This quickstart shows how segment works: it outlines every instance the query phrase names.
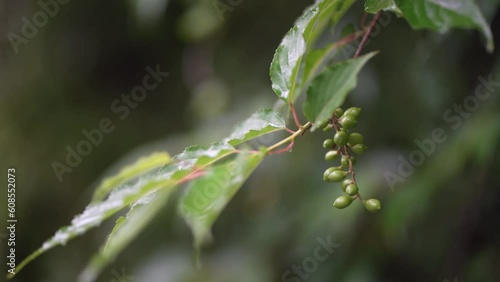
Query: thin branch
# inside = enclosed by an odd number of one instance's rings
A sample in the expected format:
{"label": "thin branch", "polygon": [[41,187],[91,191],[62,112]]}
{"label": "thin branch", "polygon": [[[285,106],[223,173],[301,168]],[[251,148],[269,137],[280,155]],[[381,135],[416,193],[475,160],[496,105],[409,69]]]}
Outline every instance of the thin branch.
{"label": "thin branch", "polygon": [[289,152],[293,147],[294,143],[293,139],[288,146],[279,150],[274,151],[270,152],[269,151],[269,155],[273,155],[278,154]]}
{"label": "thin branch", "polygon": [[286,138],[267,148],[267,152],[269,153],[273,150],[289,142],[293,142],[297,136],[301,135],[309,129],[312,125],[312,124],[313,123],[309,122],[304,125],[305,126],[300,126],[299,130],[298,130],[292,135]]}
{"label": "thin branch", "polygon": [[294,120],[295,123],[298,129],[302,128],[301,127],[301,125],[298,119],[298,117],[293,103],[291,102],[290,101],[290,106]]}
{"label": "thin branch", "polygon": [[363,48],[368,38],[376,24],[381,15],[381,12],[378,12],[374,17],[370,24],[370,25],[368,29],[364,35],[361,42],[360,43],[354,56],[354,58],[356,58],[360,55]]}

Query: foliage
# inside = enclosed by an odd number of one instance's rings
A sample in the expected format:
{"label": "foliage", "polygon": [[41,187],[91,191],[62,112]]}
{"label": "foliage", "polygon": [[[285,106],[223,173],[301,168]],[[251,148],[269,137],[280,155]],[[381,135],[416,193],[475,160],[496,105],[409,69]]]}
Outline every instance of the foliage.
{"label": "foliage", "polygon": [[[36,251],[22,262],[17,269],[18,273],[28,263],[46,251],[58,245],[64,245],[70,240],[98,226],[105,220],[130,206],[127,216],[119,218],[106,243],[90,262],[81,276],[81,281],[91,281],[151,222],[163,206],[167,204],[172,193],[182,185],[188,183],[188,187],[177,205],[181,214],[193,232],[195,249],[199,248],[210,239],[210,229],[224,208],[254,170],[267,157],[283,150],[277,150],[280,146],[288,144],[284,151],[289,151],[295,139],[310,129],[318,128],[330,119],[337,108],[341,106],[349,93],[356,87],[358,74],[375,53],[339,62],[332,62],[332,54],[344,44],[370,32],[369,27],[351,34],[321,49],[314,49],[315,43],[328,26],[334,27],[354,1],[322,0],[308,7],[285,36],[276,51],[270,67],[270,75],[273,89],[279,98],[287,103],[294,111],[294,105],[301,93],[307,93],[303,107],[304,114],[309,122],[297,125],[299,129],[286,138],[273,145],[254,150],[243,144],[264,135],[287,129],[285,119],[279,113],[268,109],[259,111],[235,128],[228,137],[207,147],[193,146],[172,158],[165,152],[155,154],[123,169],[120,173],[105,180],[97,189],[91,202],[82,214],[75,217],[70,225],[60,229]],[[366,0],[365,10],[370,13],[379,13],[383,10],[392,12],[402,17],[415,29],[446,30],[451,27],[477,29],[485,36],[487,50],[493,50],[492,33],[474,1],[451,0],[439,1],[429,0],[407,1],[378,1]]]}

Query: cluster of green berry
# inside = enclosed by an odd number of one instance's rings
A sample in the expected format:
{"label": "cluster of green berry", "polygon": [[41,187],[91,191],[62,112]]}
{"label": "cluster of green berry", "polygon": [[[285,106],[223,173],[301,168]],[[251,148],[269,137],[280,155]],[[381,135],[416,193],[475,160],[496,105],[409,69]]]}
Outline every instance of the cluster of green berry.
{"label": "cluster of green berry", "polygon": [[[333,204],[334,207],[341,209],[345,208],[351,204],[356,198],[362,201],[369,212],[378,212],[381,208],[381,204],[379,200],[375,199],[363,200],[359,192],[355,177],[355,172],[353,167],[356,163],[356,158],[351,156],[351,152],[358,154],[364,153],[367,148],[364,143],[364,136],[358,133],[350,133],[349,130],[355,127],[359,118],[361,113],[361,109],[356,107],[351,107],[344,112],[342,108],[337,108],[334,115],[331,119],[322,129],[326,132],[336,129],[333,139],[324,140],[323,147],[330,150],[325,154],[325,161],[336,161],[340,156],[340,166],[329,167],[324,173],[324,180],[328,182],[341,182],[341,188],[347,195],[338,197]],[[351,179],[345,179],[350,173]]]}

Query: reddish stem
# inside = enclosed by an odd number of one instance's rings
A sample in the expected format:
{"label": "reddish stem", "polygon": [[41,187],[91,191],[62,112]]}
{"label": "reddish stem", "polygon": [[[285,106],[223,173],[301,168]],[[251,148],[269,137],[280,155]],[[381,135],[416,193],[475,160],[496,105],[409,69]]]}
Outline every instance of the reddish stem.
{"label": "reddish stem", "polygon": [[288,152],[292,149],[294,145],[294,141],[291,141],[289,145],[286,147],[279,150],[273,151],[268,154],[270,155],[280,154]]}
{"label": "reddish stem", "polygon": [[207,173],[203,170],[198,170],[194,171],[180,180],[179,183],[179,184],[187,182],[197,178],[205,175]]}
{"label": "reddish stem", "polygon": [[292,113],[294,120],[295,123],[298,129],[302,128],[301,127],[301,125],[298,119],[298,117],[295,109],[293,103],[290,103],[290,105]]}
{"label": "reddish stem", "polygon": [[381,12],[378,12],[374,17],[370,24],[369,28],[368,29],[364,35],[361,42],[360,43],[354,56],[354,58],[357,58],[360,54],[369,36],[376,24],[381,15]]}

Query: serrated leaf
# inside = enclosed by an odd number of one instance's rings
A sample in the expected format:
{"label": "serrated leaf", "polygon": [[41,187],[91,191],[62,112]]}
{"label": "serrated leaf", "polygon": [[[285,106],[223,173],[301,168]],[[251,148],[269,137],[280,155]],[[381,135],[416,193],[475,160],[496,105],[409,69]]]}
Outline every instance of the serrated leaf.
{"label": "serrated leaf", "polygon": [[312,46],[323,32],[328,24],[330,24],[330,29],[334,29],[336,25],[340,19],[347,11],[351,7],[355,0],[328,0],[317,3],[320,11],[314,24],[313,25],[309,25],[304,34],[309,34],[307,39],[307,43],[308,47]]}
{"label": "serrated leaf", "polygon": [[307,87],[313,79],[317,74],[316,74],[334,55],[337,49],[333,43],[322,49],[317,49],[307,54],[304,65],[303,75],[304,87]]}
{"label": "serrated leaf", "polygon": [[89,264],[80,276],[79,282],[90,282],[95,280],[105,267],[115,260],[116,256],[147,226],[166,204],[173,189],[162,190],[153,192],[146,195],[133,204],[126,217],[120,217],[117,221],[115,226],[110,234],[106,243],[101,249],[98,254],[94,255]]}
{"label": "serrated leaf", "polygon": [[194,236],[194,244],[197,249],[210,238],[210,231],[212,226],[219,215],[225,207],[249,176],[260,163],[265,155],[261,152],[243,152],[235,160],[213,167],[202,177],[191,182],[189,187],[179,202],[179,211],[190,227]]}
{"label": "serrated leaf", "polygon": [[173,157],[173,163],[163,166],[158,172],[159,175],[163,175],[166,177],[173,174],[185,174],[190,172],[194,168],[206,166],[237,152],[235,148],[229,144],[225,143],[213,143],[208,147],[197,145],[188,147],[181,153]]}
{"label": "serrated leaf", "polygon": [[276,51],[273,58],[270,69],[270,73],[273,89],[278,96],[280,98],[286,102],[292,102],[296,100],[295,94],[300,66],[308,45],[311,45],[323,30],[327,22],[325,19],[329,19],[336,7],[335,3],[342,3],[338,0],[324,0],[319,1],[307,8],[285,36]]}
{"label": "serrated leaf", "polygon": [[[98,226],[105,220],[119,211],[127,207],[149,193],[163,189],[171,188],[181,183],[191,179],[197,172],[200,172],[209,165],[230,155],[237,152],[235,148],[228,144],[216,143],[207,148],[202,146],[193,146],[188,148],[182,153],[171,159],[176,162],[163,166],[158,173],[153,175],[149,174],[142,177],[134,184],[128,183],[122,185],[112,191],[105,201],[91,202],[86,208],[84,212],[73,219],[71,225],[64,227],[57,231],[55,235],[44,243],[42,247],[37,250],[19,264],[16,269],[18,273],[27,264],[48,250],[59,245],[64,245],[70,240],[76,237],[84,234],[88,230]],[[15,275],[9,275],[10,278]]]}
{"label": "serrated leaf", "polygon": [[223,143],[228,143],[234,146],[243,143],[260,136],[273,132],[286,129],[286,123],[283,117],[277,112],[270,109],[263,109],[265,110],[260,110],[255,113],[246,120],[239,125],[235,127],[230,136],[225,139]]}
{"label": "serrated leaf", "polygon": [[352,4],[355,0],[320,0],[305,10],[301,17],[297,20],[292,28],[285,36],[276,51],[273,60],[271,64],[270,73],[273,89],[280,99],[288,103],[295,101],[301,93],[298,91],[299,73],[303,57],[306,53],[307,49],[313,46],[317,39],[324,31],[329,22],[334,26]]}
{"label": "serrated leaf", "polygon": [[400,9],[398,7],[395,0],[366,0],[365,5],[365,11],[369,13],[376,13],[382,10],[395,12],[396,14],[401,15],[402,13]]}
{"label": "serrated leaf", "polygon": [[[168,199],[172,189],[163,189],[160,191],[153,191],[136,201],[125,218],[118,221],[110,235],[106,244],[97,255],[94,256],[85,271],[81,274],[80,281],[93,281],[102,270],[106,266],[136,237],[139,232],[143,230],[161,208]],[[157,176],[179,182],[182,178],[187,178],[191,175],[224,158],[238,151],[233,146],[223,143],[215,143],[207,147],[197,145],[186,148],[183,152],[177,155],[172,158],[174,162],[165,166],[158,171]]]}
{"label": "serrated leaf", "polygon": [[326,122],[333,116],[335,109],[343,104],[346,97],[355,87],[357,83],[357,76],[359,72],[368,60],[377,53],[373,52],[357,58],[340,62],[326,69],[314,79],[310,87],[307,92],[307,96],[303,108],[304,113],[307,119],[314,124],[313,131],[317,126]]}
{"label": "serrated leaf", "polygon": [[402,1],[386,0],[382,1],[366,0],[365,11],[374,13],[380,10],[390,10],[404,17],[409,24],[415,29],[429,29],[437,31],[444,32],[451,28],[478,29],[486,39],[486,49],[491,53],[494,48],[493,36],[490,28],[474,0],[422,0]]}
{"label": "serrated leaf", "polygon": [[171,161],[170,155],[165,152],[158,152],[146,157],[140,159],[135,163],[131,165],[124,167],[117,175],[104,179],[100,185],[95,191],[93,195],[93,202],[97,202],[105,198],[108,193],[113,189],[122,184],[144,174],[145,173],[168,163]]}
{"label": "serrated leaf", "polygon": [[[335,42],[322,49],[317,49],[307,54],[305,58],[304,66],[301,85],[302,88],[308,87],[313,78],[317,75],[317,73],[333,56],[337,49]],[[325,10],[329,12],[324,12],[319,17],[317,25],[323,26],[331,19],[330,23],[333,29],[343,15],[344,15],[354,2],[353,0],[344,1],[340,0],[336,1],[328,1],[327,6]],[[322,18],[327,14],[329,18]],[[315,29],[315,31],[319,30],[323,31],[321,27],[320,29]]]}
{"label": "serrated leaf", "polygon": [[85,211],[81,214],[77,216],[72,220],[71,225],[64,227],[58,230],[53,237],[48,240],[36,251],[20,263],[16,269],[18,273],[28,263],[40,255],[53,248],[59,245],[64,245],[70,240],[85,233],[89,230],[98,226],[105,220],[116,213],[147,194],[157,190],[170,188],[179,183],[180,179],[166,179],[161,176],[149,176],[145,179],[141,179],[136,183],[132,185],[126,185],[117,190],[112,191],[108,198],[104,202],[92,203],[86,207]]}

